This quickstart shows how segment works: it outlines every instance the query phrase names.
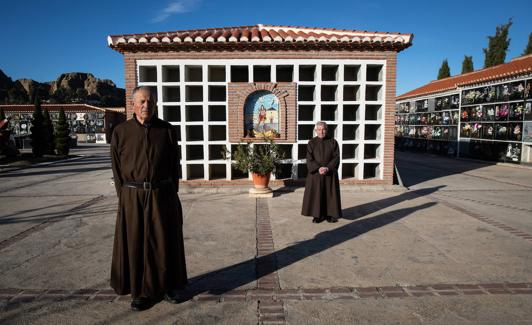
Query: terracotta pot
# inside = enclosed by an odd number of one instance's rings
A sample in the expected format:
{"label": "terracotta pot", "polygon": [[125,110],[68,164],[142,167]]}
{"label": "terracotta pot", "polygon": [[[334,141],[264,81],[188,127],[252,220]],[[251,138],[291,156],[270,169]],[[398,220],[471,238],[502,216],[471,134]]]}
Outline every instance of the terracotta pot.
{"label": "terracotta pot", "polygon": [[254,186],[256,188],[267,188],[270,178],[270,174],[272,173],[265,174],[267,175],[263,175],[256,173],[252,173],[252,177]]}

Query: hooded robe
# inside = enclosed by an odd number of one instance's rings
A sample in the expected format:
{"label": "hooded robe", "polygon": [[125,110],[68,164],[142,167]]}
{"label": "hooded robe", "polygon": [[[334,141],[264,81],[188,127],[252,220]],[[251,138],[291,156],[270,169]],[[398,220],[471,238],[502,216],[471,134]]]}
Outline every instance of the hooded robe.
{"label": "hooded robe", "polygon": [[[338,169],[340,161],[339,148],[337,141],[329,136],[323,138],[315,137],[308,142],[306,158],[308,173],[306,179],[305,189],[301,214],[305,216],[310,216],[318,218],[327,216],[341,218],[342,214],[338,173]],[[319,167],[328,167],[329,171],[323,175],[319,174]]]}
{"label": "hooded robe", "polygon": [[[134,297],[162,297],[166,291],[182,289],[187,284],[187,278],[182,227],[183,220],[181,204],[178,196],[179,162],[176,132],[172,125],[155,117],[151,119],[149,124],[140,124],[135,117],[116,126],[113,132],[111,144],[112,167],[117,194],[119,199],[113,251],[111,275],[111,287],[120,295],[130,294]],[[166,180],[160,187],[151,189],[135,188],[123,186],[124,182],[160,182]]]}

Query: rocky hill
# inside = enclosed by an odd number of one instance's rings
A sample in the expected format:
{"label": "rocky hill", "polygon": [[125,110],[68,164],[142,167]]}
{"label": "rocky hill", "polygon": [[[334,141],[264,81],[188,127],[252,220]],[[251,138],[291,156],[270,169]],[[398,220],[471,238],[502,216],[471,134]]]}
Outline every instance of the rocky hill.
{"label": "rocky hill", "polygon": [[80,73],[78,72],[61,74],[56,80],[44,83],[40,83],[31,79],[21,79],[14,81],[0,69],[0,103],[5,104],[22,104],[33,103],[36,96],[45,102],[56,103],[86,103],[98,106],[106,107],[117,106],[125,106],[125,90],[117,87],[111,80],[105,79],[99,79],[88,73]]}

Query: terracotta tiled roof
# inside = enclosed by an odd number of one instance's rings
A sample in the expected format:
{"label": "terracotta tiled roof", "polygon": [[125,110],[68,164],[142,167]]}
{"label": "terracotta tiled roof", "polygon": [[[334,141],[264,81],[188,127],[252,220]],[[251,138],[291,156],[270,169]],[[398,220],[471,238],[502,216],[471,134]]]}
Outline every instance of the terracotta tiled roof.
{"label": "terracotta tiled roof", "polygon": [[138,34],[108,35],[108,45],[119,52],[148,50],[152,51],[204,49],[245,48],[273,48],[277,49],[310,48],[343,48],[373,50],[389,50],[400,51],[410,46],[413,38],[412,34],[350,30],[289,26],[259,25],[250,26],[228,27],[207,29]]}
{"label": "terracotta tiled roof", "polygon": [[[41,104],[42,109],[46,108],[49,112],[55,111],[59,111],[62,107],[65,112],[96,111],[107,111],[107,109],[86,104]],[[33,104],[9,104],[5,105],[0,105],[0,107],[6,112],[20,112],[33,111],[35,107]],[[114,109],[111,110],[114,111]]]}
{"label": "terracotta tiled roof", "polygon": [[532,74],[532,54],[516,58],[507,63],[496,66],[475,71],[443,79],[431,81],[430,83],[403,94],[397,97],[396,100],[402,100],[414,97],[429,95],[437,93],[451,91],[457,89],[458,87],[498,80],[510,77],[515,77],[523,75]]}

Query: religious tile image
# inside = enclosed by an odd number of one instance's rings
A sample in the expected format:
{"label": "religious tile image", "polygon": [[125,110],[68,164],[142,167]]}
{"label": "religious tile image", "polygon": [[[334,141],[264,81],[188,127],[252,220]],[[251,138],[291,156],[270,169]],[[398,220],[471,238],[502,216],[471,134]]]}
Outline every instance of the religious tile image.
{"label": "religious tile image", "polygon": [[280,126],[279,121],[279,99],[272,93],[268,91],[256,91],[247,98],[244,110],[245,126],[246,137],[254,137],[277,138],[280,136],[279,130]]}

